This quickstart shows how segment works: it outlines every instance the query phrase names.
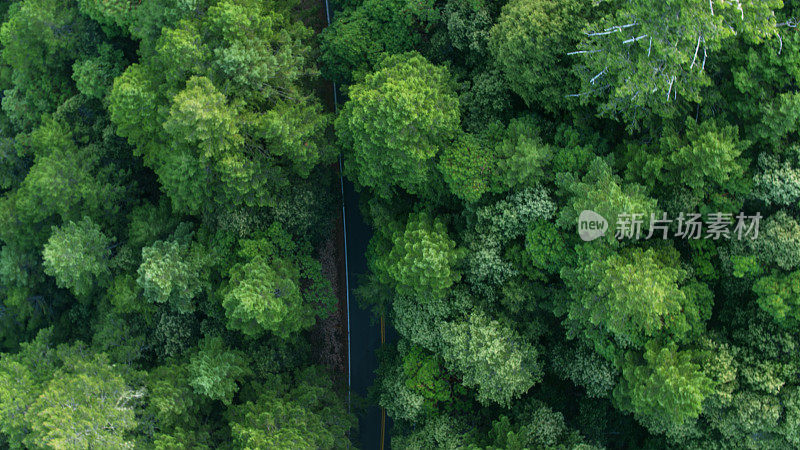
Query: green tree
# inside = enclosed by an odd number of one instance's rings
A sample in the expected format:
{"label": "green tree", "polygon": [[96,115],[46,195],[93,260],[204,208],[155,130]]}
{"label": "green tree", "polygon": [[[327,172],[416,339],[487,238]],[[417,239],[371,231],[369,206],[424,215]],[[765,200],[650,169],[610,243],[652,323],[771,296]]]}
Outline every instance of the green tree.
{"label": "green tree", "polygon": [[497,169],[493,177],[496,192],[515,188],[524,189],[535,185],[542,184],[544,180],[545,168],[551,160],[554,152],[552,147],[544,143],[540,135],[541,130],[534,117],[529,116],[511,120],[506,130],[505,135],[495,148],[495,152],[497,159]]}
{"label": "green tree", "polygon": [[642,230],[646,230],[649,225],[650,215],[657,212],[656,201],[648,196],[646,190],[642,185],[623,183],[621,179],[613,173],[607,162],[598,157],[591,161],[586,174],[579,178],[575,173],[560,173],[556,175],[556,184],[559,188],[568,197],[567,206],[561,210],[556,223],[562,228],[571,229],[576,226],[579,214],[585,210],[590,210],[599,214],[607,220],[609,229],[606,233],[606,241],[610,243],[616,242],[615,233],[618,218],[624,213],[631,214],[635,213],[643,215],[643,221]]}
{"label": "green tree", "polygon": [[448,369],[461,376],[465,386],[477,389],[477,399],[484,404],[497,403],[503,405],[509,405],[512,399],[519,397],[542,379],[542,368],[538,360],[538,350],[505,325],[480,313],[472,313],[467,320],[441,324],[442,341],[445,345],[442,354]]}
{"label": "green tree", "polygon": [[109,364],[108,359],[104,354],[93,354],[80,341],[70,346],[52,347],[52,328],[40,332],[34,341],[23,345],[19,353],[0,357],[0,379],[5,387],[0,394],[0,413],[3,432],[12,448],[41,448],[49,446],[65,448],[84,448],[92,446],[115,448],[133,448],[133,441],[129,434],[137,425],[134,409],[135,402],[143,395],[143,391],[131,388],[121,374],[119,369]]}
{"label": "green tree", "polygon": [[199,344],[196,352],[190,358],[188,367],[189,377],[189,384],[196,393],[203,395],[213,400],[218,400],[227,406],[231,405],[234,396],[238,390],[244,377],[251,375],[252,371],[249,366],[249,360],[243,352],[229,349],[221,337],[214,336],[204,338]]}
{"label": "green tree", "polygon": [[313,366],[296,373],[293,378],[278,375],[270,378],[258,391],[258,397],[232,408],[230,415],[231,432],[235,445],[242,448],[315,449],[342,448],[351,445],[347,436],[348,431],[355,426],[355,418],[347,412],[341,399],[337,396],[329,379],[321,368]]}
{"label": "green tree", "polygon": [[567,263],[567,249],[564,237],[560,231],[556,228],[555,224],[541,220],[530,223],[530,227],[527,232],[525,238],[525,248],[530,258],[531,263],[534,268],[547,274],[558,274],[560,270]]}
{"label": "green tree", "polygon": [[800,298],[800,271],[796,271],[789,273],[782,273],[775,270],[769,275],[758,279],[753,286],[753,292],[758,296],[757,301],[760,307],[767,312],[779,323],[793,326],[797,324],[800,319],[800,304],[797,303]]}
{"label": "green tree", "polygon": [[764,220],[758,238],[750,243],[752,248],[762,263],[776,266],[784,270],[791,270],[800,266],[800,224],[785,210],[781,210]]}
{"label": "green tree", "polygon": [[[201,413],[200,409],[203,405],[203,399],[200,395],[195,393],[189,383],[190,379],[187,365],[180,365],[169,364],[156,367],[149,371],[145,385],[148,394],[143,417],[152,418],[161,432],[169,435],[174,442],[176,434],[183,434],[178,430],[185,429],[202,429],[199,418]],[[157,441],[170,439],[166,437],[153,439]]]}
{"label": "green tree", "polygon": [[59,286],[70,289],[76,296],[81,297],[89,293],[94,285],[102,280],[110,274],[109,266],[110,248],[111,241],[90,218],[84,217],[81,221],[76,223],[71,221],[58,228],[53,227],[53,233],[43,249],[43,254],[45,273],[54,277]]}
{"label": "green tree", "polygon": [[550,197],[548,190],[542,187],[529,187],[507,195],[494,203],[480,207],[475,211],[476,219],[475,232],[480,235],[486,235],[496,236],[497,240],[504,244],[524,235],[533,221],[550,219],[556,211],[556,205]]}
{"label": "green tree", "polygon": [[451,146],[447,146],[442,152],[438,165],[439,170],[453,195],[467,202],[474,202],[480,199],[484,193],[488,192],[492,188],[491,177],[494,162],[487,151],[485,144],[471,134],[464,134]]}
{"label": "green tree", "polygon": [[420,425],[410,429],[404,434],[396,433],[392,440],[392,445],[401,448],[419,450],[434,448],[468,448],[476,431],[464,420],[447,415],[440,415],[432,417]]}
{"label": "green tree", "polygon": [[706,286],[686,282],[687,275],[677,264],[679,255],[673,250],[661,250],[634,248],[626,248],[617,253],[605,254],[589,245],[578,249],[580,257],[577,268],[564,267],[560,273],[570,292],[572,302],[565,306],[567,313],[566,323],[572,324],[574,332],[581,329],[584,335],[594,342],[596,350],[610,359],[614,347],[604,337],[610,335],[616,344],[623,348],[631,346],[641,347],[652,338],[667,333],[677,341],[702,331],[704,322],[710,317],[711,293]]}
{"label": "green tree", "polygon": [[707,2],[682,1],[665,2],[647,0],[638,2],[613,1],[602,10],[604,17],[589,24],[585,30],[586,35],[576,51],[583,62],[578,70],[583,83],[582,98],[599,97],[600,110],[611,115],[621,114],[627,121],[634,122],[643,116],[642,110],[668,116],[674,114],[673,105],[679,95],[682,100],[698,103],[705,97],[702,88],[710,85],[713,66],[724,43],[737,36],[750,42],[758,43],[777,35],[775,12],[783,6],[782,0],[774,0],[747,4],[714,0]]}
{"label": "green tree", "polygon": [[17,127],[28,130],[40,123],[43,114],[53,113],[59,105],[77,92],[71,78],[73,62],[84,54],[93,52],[99,37],[99,30],[95,23],[80,15],[74,1],[63,2],[55,0],[27,0],[14,3],[9,9],[8,16],[0,29],[0,41],[3,47],[1,59],[4,65],[11,68],[10,86],[4,86],[6,90],[3,100],[3,110]]}
{"label": "green tree", "polygon": [[303,300],[299,284],[299,271],[289,263],[282,260],[268,261],[261,257],[257,257],[233,272],[231,279],[232,289],[224,296],[223,305],[228,312],[230,326],[252,336],[256,336],[267,330],[285,336],[300,329],[307,328],[313,321],[313,317],[303,313]]}
{"label": "green tree", "polygon": [[680,184],[685,185],[695,191],[732,186],[743,174],[745,168],[739,158],[744,146],[738,139],[737,127],[731,126],[721,126],[713,119],[697,124],[689,119],[686,124],[686,138],[688,145],[681,146],[673,139],[667,139],[667,147],[671,149],[669,170],[680,174]]}
{"label": "green tree", "polygon": [[442,12],[443,19],[447,26],[448,36],[453,48],[461,52],[469,53],[474,57],[486,56],[490,29],[493,21],[492,12],[488,1],[480,0],[457,1],[451,0],[446,2]]}
{"label": "green tree", "polygon": [[27,412],[30,418],[31,434],[24,440],[28,447],[41,447],[45,446],[81,448],[91,446],[121,448],[133,448],[132,439],[126,434],[136,426],[136,420],[133,408],[134,402],[144,394],[142,390],[132,390],[121,376],[101,354],[88,361],[80,359],[73,361],[65,360],[65,366],[57,371]]}
{"label": "green tree", "polygon": [[632,410],[635,415],[647,417],[658,423],[663,423],[669,426],[682,424],[686,421],[697,418],[701,411],[704,399],[713,392],[713,382],[704,374],[700,365],[694,362],[691,351],[680,351],[674,342],[662,347],[657,341],[649,341],[645,347],[644,364],[638,364],[630,352],[622,369],[622,379],[614,393],[615,400],[625,410]]}
{"label": "green tree", "polygon": [[389,56],[378,65],[375,72],[367,76],[363,82],[352,85],[349,90],[349,97],[335,123],[340,146],[346,150],[346,169],[359,185],[372,188],[377,195],[389,198],[395,185],[410,193],[420,195],[432,194],[430,186],[435,180],[435,157],[456,138],[459,130],[458,100],[453,91],[447,70],[432,64],[416,52]]}
{"label": "green tree", "polygon": [[76,88],[84,95],[90,98],[103,99],[110,92],[115,77],[119,75],[124,71],[126,63],[122,51],[113,47],[109,44],[101,45],[98,48],[98,55],[74,62],[72,77],[76,84]]}
{"label": "green tree", "polygon": [[369,73],[380,60],[384,53],[396,54],[413,50],[423,42],[424,36],[423,31],[436,21],[438,13],[432,0],[413,1],[407,0],[365,0],[353,8],[346,8],[337,16],[335,22],[324,30],[321,36],[321,61],[325,77],[337,83],[347,83],[359,79]]}
{"label": "green tree", "polygon": [[310,257],[292,241],[290,236],[277,224],[273,224],[265,238],[241,241],[240,257],[246,262],[234,265],[231,269],[229,285],[223,289],[223,304],[230,329],[238,330],[251,337],[257,337],[268,331],[283,338],[288,338],[294,333],[311,327],[319,317],[330,313],[336,301],[329,282],[323,278],[321,264]]}
{"label": "green tree", "polygon": [[797,385],[792,374],[797,360],[798,342],[794,332],[777,323],[771,316],[753,304],[736,306],[736,310],[723,313],[726,325],[724,336],[717,336],[714,342],[704,346],[705,353],[711,357],[696,362],[704,364],[704,371],[713,376],[716,384],[714,395],[708,396],[703,406],[703,416],[717,435],[711,435],[711,440],[722,441],[725,445],[754,448],[760,446],[789,448],[795,445],[794,422],[797,413],[795,400]]}
{"label": "green tree", "polygon": [[557,375],[570,380],[576,384],[585,388],[588,397],[609,397],[617,382],[617,370],[613,364],[598,354],[582,340],[576,340],[562,345],[555,346],[550,354],[554,371]]}
{"label": "green tree", "polygon": [[399,292],[424,296],[441,297],[461,276],[457,269],[459,254],[454,241],[449,237],[445,224],[440,220],[430,217],[426,212],[410,215],[404,230],[396,232],[392,238],[392,249],[376,263],[396,287]]}
{"label": "green tree", "polygon": [[565,96],[576,93],[580,83],[571,70],[571,61],[567,55],[579,41],[581,26],[589,17],[589,4],[585,2],[570,2],[526,0],[512,0],[503,7],[501,15],[489,34],[489,49],[496,64],[500,67],[512,90],[519,95],[530,106],[536,106],[551,113],[565,109]]}
{"label": "green tree", "polygon": [[513,419],[504,414],[492,422],[492,427],[488,435],[490,444],[485,448],[490,449],[558,448],[568,448],[586,450],[597,448],[586,444],[580,434],[568,427],[562,414],[554,411],[545,404],[535,400],[523,403],[516,408]]}
{"label": "green tree", "polygon": [[674,205],[672,210],[709,212],[724,211],[736,212],[740,206],[735,200],[750,189],[744,176],[748,162],[740,156],[750,143],[739,139],[737,127],[726,125],[721,121],[710,119],[698,124],[694,118],[687,118],[682,128],[667,127],[662,134],[658,152],[654,154],[637,145],[631,145],[628,151],[634,154],[628,165],[628,174],[636,174],[639,182],[647,186],[654,192],[659,192],[664,204]]}
{"label": "green tree", "polygon": [[800,198],[800,170],[792,160],[788,158],[783,161],[774,155],[764,152],[759,155],[758,162],[759,171],[753,176],[753,196],[763,201],[768,205],[774,205],[787,206],[796,204]]}
{"label": "green tree", "polygon": [[[81,139],[77,134],[71,132],[67,123],[54,119],[49,120],[29,134],[18,136],[26,154],[33,159],[33,163],[17,189],[7,194],[3,199],[7,206],[1,220],[26,223],[32,226],[43,223],[57,215],[64,221],[80,221],[85,215],[97,219],[118,213],[125,202],[125,170],[108,157],[109,148],[95,144],[80,146],[75,142]],[[17,228],[9,225],[3,232],[6,241],[21,241],[12,234]],[[36,233],[28,235],[26,240],[37,237]]]}
{"label": "green tree", "polygon": [[397,349],[388,354],[380,366],[378,383],[380,395],[379,402],[394,419],[419,421],[422,416],[435,416],[446,413],[459,400],[459,396],[463,397],[466,391],[445,369],[441,356],[431,353],[423,348],[403,340],[398,344]]}
{"label": "green tree", "polygon": [[203,260],[201,250],[189,243],[172,240],[173,241],[157,241],[152,245],[142,249],[142,262],[138,269],[137,283],[143,290],[144,295],[150,302],[161,303],[169,303],[179,311],[184,312],[193,312],[196,306],[192,301],[201,291],[203,287]]}

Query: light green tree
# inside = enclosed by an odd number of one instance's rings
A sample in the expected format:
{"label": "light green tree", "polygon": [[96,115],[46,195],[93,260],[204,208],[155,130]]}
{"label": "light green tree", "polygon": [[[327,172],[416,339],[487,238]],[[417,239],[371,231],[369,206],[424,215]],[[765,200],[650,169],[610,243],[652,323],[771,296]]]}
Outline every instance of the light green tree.
{"label": "light green tree", "polygon": [[203,259],[199,249],[189,243],[172,240],[170,241],[157,241],[152,245],[142,249],[142,262],[138,270],[137,284],[143,289],[144,296],[151,302],[160,303],[169,303],[182,312],[192,312],[196,308],[192,301],[201,291],[203,287]]}
{"label": "light green tree", "polygon": [[0,426],[11,448],[87,448],[92,446],[110,448],[133,448],[133,441],[129,433],[138,425],[134,410],[135,402],[144,395],[144,391],[131,388],[123,377],[119,369],[111,365],[104,354],[94,354],[80,342],[70,345],[52,346],[52,329],[44,329],[33,342],[23,344],[20,353],[0,357],[0,379],[4,387],[0,392]]}
{"label": "light green tree", "polygon": [[568,196],[567,206],[561,210],[556,223],[561,227],[567,229],[576,229],[579,214],[584,210],[590,210],[599,214],[607,220],[609,228],[606,234],[606,241],[610,243],[616,242],[615,234],[618,219],[622,213],[633,214],[642,214],[643,225],[641,230],[645,230],[649,227],[650,215],[657,212],[656,201],[648,196],[647,191],[643,186],[637,184],[625,183],[616,175],[612,171],[608,163],[597,156],[590,162],[587,173],[579,178],[575,173],[560,173],[556,175],[556,186]]}
{"label": "light green tree", "polygon": [[396,232],[392,238],[392,247],[388,254],[381,256],[375,263],[396,287],[399,293],[415,293],[423,297],[427,296],[440,297],[461,277],[457,267],[460,257],[454,241],[449,237],[445,224],[440,220],[430,217],[426,212],[410,215],[404,230]]}
{"label": "light green tree", "polygon": [[349,97],[335,123],[340,146],[346,150],[346,169],[359,185],[371,188],[378,195],[389,198],[395,185],[416,195],[432,194],[430,186],[435,180],[435,157],[457,137],[459,129],[459,107],[447,70],[432,64],[416,52],[389,56],[378,65],[375,72],[368,75],[363,82],[352,85],[349,90]]}
{"label": "light green tree", "polygon": [[384,360],[379,369],[380,405],[385,407],[389,415],[396,419],[419,421],[422,416],[434,416],[442,414],[456,402],[459,395],[463,395],[467,392],[444,367],[444,362],[440,356],[430,352],[421,347],[403,340],[397,345],[397,350]]}
{"label": "light green tree", "polygon": [[286,337],[295,331],[306,328],[314,322],[313,312],[303,307],[303,300],[299,284],[299,271],[288,262],[281,260],[268,261],[264,258],[258,257],[234,270],[231,279],[231,290],[224,296],[223,305],[227,311],[229,326],[251,336],[258,336],[266,330]]}
{"label": "light green tree", "polygon": [[[590,244],[580,249],[576,268],[564,267],[560,273],[567,286],[572,300],[565,308],[567,312],[566,323],[571,324],[575,333],[578,329],[595,344],[595,349],[611,360],[614,347],[641,347],[652,338],[667,333],[677,340],[685,339],[694,332],[702,331],[703,323],[710,317],[711,293],[704,285],[686,283],[686,273],[677,265],[679,256],[675,250],[658,250],[627,247],[618,253],[601,251]],[[607,336],[613,337],[613,341],[606,341]]]}
{"label": "light green tree", "polygon": [[257,239],[241,240],[239,255],[242,261],[231,268],[229,284],[221,291],[222,302],[230,329],[240,331],[250,337],[258,337],[267,332],[287,339],[297,332],[311,327],[318,317],[329,315],[336,301],[329,282],[323,277],[320,263],[309,256],[306,249],[294,243],[290,235],[278,224],[273,224],[267,233]]}
{"label": "light green tree", "polygon": [[622,409],[632,411],[636,416],[649,418],[656,422],[661,422],[666,427],[680,425],[689,420],[697,418],[701,412],[704,399],[713,392],[714,384],[705,374],[701,366],[693,361],[692,352],[679,350],[674,343],[662,346],[654,340],[647,343],[643,357],[644,363],[635,363],[636,359],[630,352],[622,368],[622,380],[614,392],[614,399]]}
{"label": "light green tree", "polygon": [[226,405],[230,405],[244,378],[252,373],[248,359],[243,352],[229,349],[221,337],[212,336],[202,339],[197,348],[197,352],[190,357],[188,368],[189,376],[189,383],[196,393],[203,395],[213,400],[218,400]]}
{"label": "light green tree", "polygon": [[535,384],[540,381],[543,373],[541,365],[537,360],[539,352],[535,347],[521,338],[515,331],[479,312],[470,314],[467,320],[441,324],[441,329],[443,344],[442,355],[449,370],[461,376],[464,386],[477,389],[477,400],[486,405],[494,403],[508,406],[512,400],[522,395]]}
{"label": "light green tree", "polygon": [[80,297],[89,293],[94,286],[103,282],[110,273],[109,264],[111,239],[104,234],[98,225],[89,218],[85,217],[77,223],[71,221],[59,227],[54,227],[52,235],[45,245],[42,253],[44,261],[45,273],[54,277],[59,286],[70,289],[76,296]]}
{"label": "light green tree", "polygon": [[648,151],[646,146],[632,145],[628,148],[632,161],[628,163],[628,174],[634,174],[636,181],[650,188],[651,192],[658,192],[664,204],[675,204],[673,210],[710,212],[723,211],[737,212],[740,206],[736,200],[751,188],[744,177],[748,162],[740,156],[750,143],[739,139],[738,127],[713,118],[699,123],[693,117],[687,118],[681,126],[669,126],[664,129],[655,153]]}
{"label": "light green tree", "polygon": [[757,280],[753,286],[753,292],[758,296],[757,301],[760,307],[767,312],[779,323],[790,326],[794,326],[800,322],[800,271],[785,273],[773,269],[771,274]]}

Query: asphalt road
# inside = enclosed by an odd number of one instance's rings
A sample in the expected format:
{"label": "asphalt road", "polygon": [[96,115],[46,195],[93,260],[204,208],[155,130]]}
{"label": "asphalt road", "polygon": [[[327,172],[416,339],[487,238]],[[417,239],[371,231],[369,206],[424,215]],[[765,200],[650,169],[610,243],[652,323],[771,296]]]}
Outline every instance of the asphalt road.
{"label": "asphalt road", "polygon": [[[366,250],[373,233],[371,229],[365,222],[358,207],[359,195],[350,181],[341,179],[344,202],[344,222],[348,299],[348,368],[350,391],[357,396],[359,400],[352,402],[358,421],[358,429],[351,436],[351,441],[359,448],[365,450],[382,450],[390,448],[389,435],[391,421],[377,404],[366,402],[369,388],[374,384],[376,371],[378,364],[376,351],[380,348],[384,339],[395,340],[393,330],[388,327],[384,328],[384,317],[378,322],[373,321],[372,313],[359,307],[355,293],[359,281],[367,272]],[[333,84],[333,109],[338,110],[337,86]],[[331,16],[330,5],[324,0],[326,22],[330,24]]]}
{"label": "asphalt road", "polygon": [[[344,192],[346,223],[345,231],[346,235],[350,297],[349,311],[350,331],[350,373],[351,391],[362,399],[366,399],[368,388],[374,383],[376,370],[378,365],[376,351],[381,345],[381,328],[379,323],[373,323],[371,312],[359,307],[354,291],[358,282],[367,271],[366,249],[373,232],[365,222],[358,207],[358,195],[351,182],[344,180]],[[389,420],[382,417],[383,413],[379,407],[373,403],[359,408],[360,401],[354,403],[359,423],[358,432],[353,435],[353,442],[360,448],[365,450],[389,448],[388,436]],[[385,438],[381,447],[382,420],[386,420],[384,428]]]}

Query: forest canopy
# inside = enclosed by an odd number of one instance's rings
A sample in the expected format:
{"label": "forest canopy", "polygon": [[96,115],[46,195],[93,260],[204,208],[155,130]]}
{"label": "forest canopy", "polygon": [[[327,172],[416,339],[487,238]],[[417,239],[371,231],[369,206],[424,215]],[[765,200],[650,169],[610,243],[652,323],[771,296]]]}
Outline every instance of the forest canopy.
{"label": "forest canopy", "polygon": [[0,34],[0,81],[2,92],[0,171],[0,338],[0,448],[346,448],[356,419],[348,411],[338,321],[332,179],[336,151],[330,130],[333,118],[320,97],[314,10],[306,11],[295,2],[243,0],[175,1],[24,0],[2,2]]}
{"label": "forest canopy", "polygon": [[[398,449],[799,448],[800,444],[800,48],[800,1],[572,0],[262,0],[6,0],[0,8],[0,448],[155,448],[307,449],[378,448],[357,424],[372,404],[381,407],[391,420],[386,441]],[[349,291],[392,332],[366,375],[349,373]],[[347,274],[341,211],[345,186],[353,186],[351,216],[370,225],[364,273]],[[376,380],[364,399],[350,392],[349,375],[373,376]]]}
{"label": "forest canopy", "polygon": [[[798,198],[794,182],[798,151],[797,103],[800,5],[792,1],[648,1],[452,0],[432,2],[392,1],[393,8],[377,9],[372,1],[341,1],[333,24],[322,33],[322,74],[342,85],[344,101],[334,125],[347,176],[360,188],[362,209],[374,232],[368,255],[371,271],[360,291],[364,302],[387,316],[400,337],[381,357],[376,398],[394,420],[392,445],[404,448],[794,448],[799,445],[795,396],[800,379],[792,349],[798,347]],[[577,226],[588,211],[606,221],[604,237],[583,240]]]}

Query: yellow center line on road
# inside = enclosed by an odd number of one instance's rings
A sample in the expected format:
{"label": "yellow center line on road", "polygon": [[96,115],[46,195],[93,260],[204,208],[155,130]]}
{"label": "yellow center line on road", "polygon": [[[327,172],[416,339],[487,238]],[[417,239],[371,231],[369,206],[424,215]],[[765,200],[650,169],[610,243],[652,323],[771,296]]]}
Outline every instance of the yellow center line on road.
{"label": "yellow center line on road", "polygon": [[[380,450],[384,450],[385,430],[385,409],[381,406],[381,418],[380,441]],[[380,329],[381,345],[385,344],[385,334],[384,317],[385,316],[381,315],[380,322]]]}

